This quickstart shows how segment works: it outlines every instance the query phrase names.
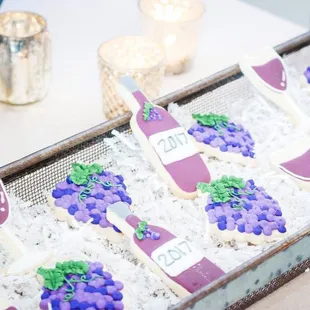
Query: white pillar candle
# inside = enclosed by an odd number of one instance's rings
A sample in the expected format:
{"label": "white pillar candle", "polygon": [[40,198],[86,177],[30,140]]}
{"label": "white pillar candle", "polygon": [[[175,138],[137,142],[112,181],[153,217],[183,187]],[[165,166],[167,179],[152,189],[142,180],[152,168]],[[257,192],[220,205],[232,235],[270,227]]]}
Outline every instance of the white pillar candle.
{"label": "white pillar candle", "polygon": [[166,52],[166,73],[171,74],[178,74],[187,70],[195,53],[197,48],[199,29],[199,21],[204,12],[204,5],[201,0],[139,0],[139,6],[143,19],[143,30],[145,34],[160,42],[164,45]]}
{"label": "white pillar candle", "polygon": [[101,85],[103,91],[104,109],[106,117],[109,119],[116,117],[129,110],[123,100],[119,96],[115,87],[117,81],[121,76],[128,75],[134,78],[145,93],[149,98],[154,99],[159,95],[162,79],[164,75],[164,68],[165,55],[164,48],[157,43],[144,37],[136,36],[129,36],[125,37],[120,37],[104,43],[99,47],[99,65]]}

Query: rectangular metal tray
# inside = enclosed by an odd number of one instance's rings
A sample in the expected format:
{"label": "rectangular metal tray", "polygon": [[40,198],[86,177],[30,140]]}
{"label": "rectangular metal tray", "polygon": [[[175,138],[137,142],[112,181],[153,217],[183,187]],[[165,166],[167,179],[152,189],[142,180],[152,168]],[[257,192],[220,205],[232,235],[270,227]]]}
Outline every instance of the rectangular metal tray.
{"label": "rectangular metal tray", "polygon": [[[214,310],[223,309],[244,309],[261,299],[302,273],[310,266],[310,225],[283,241],[278,243],[260,255],[243,264],[171,308],[175,310],[192,309],[210,309]],[[12,163],[0,168],[0,175],[9,191],[13,191],[19,198],[36,204],[46,202],[44,192],[67,175],[72,162],[79,161],[90,162],[109,154],[109,148],[104,139],[111,136],[111,132],[114,128],[121,132],[130,131],[129,124],[130,112],[122,116],[106,122]],[[204,112],[226,113],[231,103],[241,98],[250,98],[252,94],[249,83],[243,76],[238,65],[226,69],[155,101],[155,103],[165,107],[171,102],[175,102],[187,109],[192,113]],[[307,33],[276,47],[277,52],[281,55],[288,55],[293,63],[300,58],[299,52],[303,47],[310,46],[310,32]]]}

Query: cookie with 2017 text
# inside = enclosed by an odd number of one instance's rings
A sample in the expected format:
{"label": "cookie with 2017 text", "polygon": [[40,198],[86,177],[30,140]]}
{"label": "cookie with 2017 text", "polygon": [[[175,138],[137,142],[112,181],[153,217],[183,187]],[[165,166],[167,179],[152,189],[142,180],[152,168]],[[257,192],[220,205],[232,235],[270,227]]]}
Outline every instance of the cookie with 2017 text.
{"label": "cookie with 2017 text", "polygon": [[286,237],[286,221],[282,214],[281,208],[276,200],[271,197],[263,187],[256,185],[253,180],[244,180],[240,178],[223,176],[221,179],[214,181],[209,184],[201,183],[197,186],[201,194],[208,193],[207,203],[205,207],[206,215],[206,229],[209,233],[214,234],[222,241],[227,242],[234,240],[238,242],[247,242],[256,245],[266,242],[272,242]]}
{"label": "cookie with 2017 text", "polygon": [[135,136],[144,152],[160,177],[166,182],[172,193],[181,198],[188,199],[194,199],[197,195],[196,186],[198,182],[210,182],[211,177],[208,169],[197,149],[193,144],[184,128],[163,108],[155,105],[150,102],[136,84],[132,78],[126,76],[119,81],[118,90],[121,95],[133,114],[130,122],[131,128]]}
{"label": "cookie with 2017 text", "polygon": [[149,224],[139,218],[130,211],[126,204],[122,202],[118,202],[107,207],[107,217],[109,221],[120,228],[124,235],[128,238],[131,250],[141,262],[142,262],[161,278],[166,285],[179,296],[184,298],[197,291],[225,274],[221,269],[209,260],[187,240],[182,239],[177,237],[166,229],[162,227]]}
{"label": "cookie with 2017 text", "polygon": [[255,153],[254,151],[255,143],[250,133],[242,125],[233,123],[227,116],[210,113],[204,115],[198,114],[194,114],[193,117],[196,121],[196,124],[192,125],[188,131],[198,149],[209,157],[213,157],[228,162],[234,162],[250,166],[255,166]]}
{"label": "cookie with 2017 text", "polygon": [[87,164],[73,163],[72,170],[65,179],[57,184],[48,198],[50,205],[55,212],[57,219],[61,221],[66,221],[71,225],[78,223],[85,224],[89,222],[96,231],[102,236],[112,241],[116,242],[120,241],[121,233],[119,229],[108,221],[106,217],[106,210],[108,206],[116,202],[121,201],[129,206],[132,202],[126,190],[126,186],[124,183],[124,178],[120,175],[116,175],[109,171],[104,170],[102,166],[96,163],[88,165]]}

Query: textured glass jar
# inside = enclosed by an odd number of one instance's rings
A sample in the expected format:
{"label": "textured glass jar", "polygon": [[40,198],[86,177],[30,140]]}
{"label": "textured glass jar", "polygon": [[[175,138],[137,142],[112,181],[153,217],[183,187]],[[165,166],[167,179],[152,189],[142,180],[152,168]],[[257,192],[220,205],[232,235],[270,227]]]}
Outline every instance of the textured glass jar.
{"label": "textured glass jar", "polygon": [[47,30],[47,24],[43,17],[37,14],[29,12],[7,12],[0,14],[0,101],[12,104],[19,104],[17,105],[32,103],[40,100],[47,94],[50,83],[51,69],[51,43],[50,36]]}
{"label": "textured glass jar", "polygon": [[166,74],[179,74],[188,70],[190,66],[197,49],[201,18],[205,10],[204,3],[200,0],[139,0],[139,6],[142,18],[143,32],[146,35],[161,43],[165,47],[166,57]]}
{"label": "textured glass jar", "polygon": [[104,110],[106,117],[110,119],[123,114],[129,110],[125,103],[118,94],[115,87],[116,83],[121,76],[128,75],[134,78],[139,86],[144,92],[149,99],[154,99],[159,96],[165,69],[164,65],[165,55],[164,50],[162,46],[144,37],[136,36],[129,36],[125,37],[120,37],[106,42],[101,45],[98,52],[99,56],[99,66],[101,86],[103,92]]}

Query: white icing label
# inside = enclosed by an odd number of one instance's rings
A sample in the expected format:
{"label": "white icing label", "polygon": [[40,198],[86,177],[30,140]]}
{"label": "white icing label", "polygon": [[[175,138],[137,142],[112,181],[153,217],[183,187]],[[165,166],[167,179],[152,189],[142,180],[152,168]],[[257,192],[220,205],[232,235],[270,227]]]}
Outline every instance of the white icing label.
{"label": "white icing label", "polygon": [[182,273],[201,261],[204,257],[202,253],[195,248],[187,241],[179,238],[176,238],[169,241],[163,245],[152,252],[151,257],[170,277],[175,277]]}
{"label": "white icing label", "polygon": [[158,133],[153,135],[149,137],[149,141],[159,156],[163,164],[165,165],[182,160],[193,155],[197,154],[197,150],[191,142],[188,137],[186,132],[183,127],[178,127],[173,129]]}

